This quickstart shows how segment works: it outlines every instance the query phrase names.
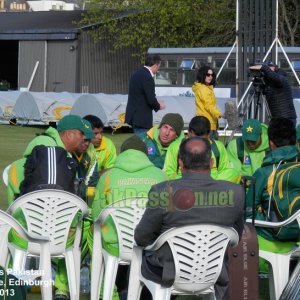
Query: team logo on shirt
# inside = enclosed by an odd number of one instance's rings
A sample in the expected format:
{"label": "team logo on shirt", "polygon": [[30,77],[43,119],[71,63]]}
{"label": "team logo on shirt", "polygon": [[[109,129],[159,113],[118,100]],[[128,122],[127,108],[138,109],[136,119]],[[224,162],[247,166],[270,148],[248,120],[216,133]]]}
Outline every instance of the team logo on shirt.
{"label": "team logo on shirt", "polygon": [[147,146],[148,155],[154,155],[155,153],[155,148],[151,146],[149,146],[148,148]]}
{"label": "team logo on shirt", "polygon": [[251,165],[251,161],[250,156],[246,155],[248,156],[245,156],[244,161],[244,165]]}

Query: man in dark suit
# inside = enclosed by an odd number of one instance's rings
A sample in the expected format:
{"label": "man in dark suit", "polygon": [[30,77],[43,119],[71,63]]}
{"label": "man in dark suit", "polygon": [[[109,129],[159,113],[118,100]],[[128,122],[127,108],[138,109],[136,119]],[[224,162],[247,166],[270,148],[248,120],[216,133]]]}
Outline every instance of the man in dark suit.
{"label": "man in dark suit", "polygon": [[[134,237],[137,245],[145,247],[151,244],[164,232],[169,229],[176,227],[205,223],[227,226],[236,229],[240,237],[243,231],[244,191],[241,186],[225,181],[212,179],[210,175],[210,169],[212,164],[211,157],[211,149],[208,139],[197,137],[193,137],[183,141],[180,146],[179,153],[178,162],[182,172],[182,178],[177,180],[172,180],[153,185],[148,195],[149,201],[145,212],[140,222],[136,228]],[[144,277],[167,287],[173,284],[175,276],[175,268],[171,250],[167,243],[156,251],[150,252],[144,251],[143,256],[141,272]],[[226,299],[229,279],[226,264],[225,262],[218,280],[215,285],[216,299]],[[185,197],[176,197],[177,193],[185,192]],[[185,191],[189,191],[188,195]],[[213,197],[215,201],[211,201]],[[202,199],[205,201],[198,201]],[[168,199],[169,203],[165,200]]]}
{"label": "man in dark suit", "polygon": [[146,131],[153,126],[153,120],[152,109],[156,112],[161,109],[165,108],[163,101],[157,101],[155,93],[155,88],[154,75],[158,72],[161,63],[161,59],[159,55],[153,54],[155,55],[147,55],[144,66],[133,74],[130,79],[129,84],[128,100],[126,109],[126,113],[125,122],[132,126],[135,133],[141,133]]}

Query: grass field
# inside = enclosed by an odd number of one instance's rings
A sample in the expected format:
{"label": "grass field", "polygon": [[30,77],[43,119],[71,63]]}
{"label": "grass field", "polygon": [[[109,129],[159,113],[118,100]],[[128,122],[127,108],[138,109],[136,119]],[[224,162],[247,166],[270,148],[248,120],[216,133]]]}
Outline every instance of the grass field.
{"label": "grass field", "polygon": [[[36,134],[44,131],[47,127],[26,126],[3,125],[3,123],[0,127],[0,140],[1,144],[0,149],[0,170],[1,174],[0,187],[0,209],[6,210],[7,206],[6,193],[6,188],[2,180],[2,173],[4,168],[13,161],[17,159],[21,158],[27,144]],[[121,131],[118,131],[112,135],[110,131],[106,130],[104,134],[113,140],[117,148],[118,153],[123,141],[127,138],[133,134]],[[268,282],[265,278],[264,280],[260,280],[260,300],[268,300]],[[36,300],[41,299],[41,296],[38,294],[31,294],[26,298],[32,300]],[[83,300],[88,299],[88,295],[81,295],[80,299]]]}

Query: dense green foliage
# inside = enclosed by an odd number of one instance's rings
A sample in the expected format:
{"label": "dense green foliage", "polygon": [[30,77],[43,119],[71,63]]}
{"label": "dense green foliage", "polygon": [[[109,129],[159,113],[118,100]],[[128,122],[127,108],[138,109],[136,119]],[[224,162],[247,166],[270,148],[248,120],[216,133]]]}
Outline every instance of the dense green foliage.
{"label": "dense green foliage", "polygon": [[149,46],[154,47],[194,47],[217,46],[230,46],[234,40],[235,36],[235,2],[231,0],[217,0],[213,1],[199,0],[130,0],[126,1],[106,0],[102,1],[96,0],[92,0],[87,14],[82,21],[85,24],[101,24],[92,31],[92,35],[96,40],[106,38],[113,40],[115,49],[126,46],[132,46],[138,50],[135,54],[145,53]]}
{"label": "dense green foliage", "polygon": [[[95,24],[91,33],[95,40],[108,39],[113,41],[113,46],[115,50],[123,47],[132,47],[137,50],[132,54],[142,57],[149,47],[188,47],[231,46],[235,39],[235,28],[236,0],[126,0],[122,1],[116,0],[90,0],[87,7],[87,14],[83,17],[81,25],[90,25]],[[279,0],[279,37],[284,45],[295,46],[300,44],[300,31],[298,31],[300,14],[300,0]]]}

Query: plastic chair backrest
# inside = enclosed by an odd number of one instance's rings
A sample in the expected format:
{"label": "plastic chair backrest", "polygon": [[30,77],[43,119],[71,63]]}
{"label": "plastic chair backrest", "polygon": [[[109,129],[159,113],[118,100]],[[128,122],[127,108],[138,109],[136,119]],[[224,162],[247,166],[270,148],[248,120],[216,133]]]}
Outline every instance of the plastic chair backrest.
{"label": "plastic chair backrest", "polygon": [[232,228],[224,227],[211,224],[200,224],[171,229],[161,235],[150,250],[159,249],[166,241],[170,246],[175,264],[175,280],[172,289],[181,292],[200,292],[212,286],[217,280],[221,271],[224,257],[228,244],[234,245],[238,245],[239,237],[236,231]]}
{"label": "plastic chair backrest", "polygon": [[[65,191],[48,189],[36,191],[26,194],[16,199],[10,206],[7,211],[13,215],[17,210],[21,209],[26,221],[28,232],[36,234],[36,235],[49,237],[50,243],[50,256],[61,255],[65,250],[70,229],[73,222],[76,224],[75,218],[77,218],[78,223],[82,217],[88,214],[88,206],[83,200],[75,195]],[[29,243],[28,246],[28,251],[37,256],[40,252],[40,249],[36,245]]]}
{"label": "plastic chair backrest", "polygon": [[40,244],[42,242],[47,243],[48,239],[49,238],[40,236],[27,232],[27,231],[18,221],[14,219],[14,217],[5,212],[1,210],[0,211],[0,248],[1,254],[0,261],[0,265],[5,267],[7,265],[8,261],[8,257],[9,253],[8,248],[8,234],[10,230],[10,229],[14,229],[18,234],[20,237],[32,243],[36,243]]}
{"label": "plastic chair backrest", "polygon": [[145,210],[148,198],[141,197],[139,198],[130,198],[118,201],[107,207],[101,212],[98,218],[101,224],[103,223],[108,216],[111,216],[114,222],[117,231],[119,246],[119,258],[126,261],[131,261],[132,252],[134,240],[134,232],[135,228],[139,222],[143,215]]}
{"label": "plastic chair backrest", "polygon": [[[255,224],[254,225],[258,227],[277,228],[288,225],[289,224],[296,220],[297,220],[300,229],[300,209],[291,216],[285,220],[280,222],[274,222],[259,220],[255,220]],[[250,223],[253,221],[250,219],[246,219],[247,224],[248,223]]]}

